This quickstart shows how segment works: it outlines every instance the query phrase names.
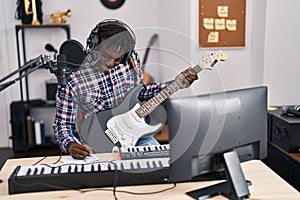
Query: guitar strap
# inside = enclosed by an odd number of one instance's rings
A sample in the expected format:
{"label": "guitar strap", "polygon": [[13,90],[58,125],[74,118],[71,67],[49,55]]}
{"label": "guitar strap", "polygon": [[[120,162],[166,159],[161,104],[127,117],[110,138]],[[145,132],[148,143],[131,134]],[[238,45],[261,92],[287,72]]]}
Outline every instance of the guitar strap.
{"label": "guitar strap", "polygon": [[133,68],[137,75],[138,75],[138,71],[134,61],[131,55],[129,58],[129,63],[132,68]]}
{"label": "guitar strap", "polygon": [[[133,68],[138,78],[139,76],[138,70],[132,57],[131,55],[129,58],[129,64],[131,67],[132,68]],[[143,83],[142,80],[141,83]]]}

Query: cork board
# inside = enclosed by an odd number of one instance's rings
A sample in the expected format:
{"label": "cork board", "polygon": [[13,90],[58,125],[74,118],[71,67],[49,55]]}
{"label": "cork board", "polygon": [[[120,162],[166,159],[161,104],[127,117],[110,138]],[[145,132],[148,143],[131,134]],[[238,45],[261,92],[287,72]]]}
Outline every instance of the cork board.
{"label": "cork board", "polygon": [[246,7],[246,0],[199,0],[199,47],[245,47],[245,29]]}

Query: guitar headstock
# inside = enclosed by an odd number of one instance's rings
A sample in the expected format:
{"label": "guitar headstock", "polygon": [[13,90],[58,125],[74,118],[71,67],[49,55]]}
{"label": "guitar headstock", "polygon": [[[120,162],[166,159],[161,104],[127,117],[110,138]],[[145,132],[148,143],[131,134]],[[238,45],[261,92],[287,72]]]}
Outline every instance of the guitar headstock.
{"label": "guitar headstock", "polygon": [[209,55],[202,58],[199,62],[199,66],[203,69],[207,69],[211,70],[214,66],[216,64],[221,61],[225,61],[227,60],[227,56],[224,52],[220,51],[216,52],[214,52]]}
{"label": "guitar headstock", "polygon": [[149,46],[148,44],[149,47],[154,45],[154,44],[158,39],[158,34],[155,33],[154,36],[153,34],[149,42]]}

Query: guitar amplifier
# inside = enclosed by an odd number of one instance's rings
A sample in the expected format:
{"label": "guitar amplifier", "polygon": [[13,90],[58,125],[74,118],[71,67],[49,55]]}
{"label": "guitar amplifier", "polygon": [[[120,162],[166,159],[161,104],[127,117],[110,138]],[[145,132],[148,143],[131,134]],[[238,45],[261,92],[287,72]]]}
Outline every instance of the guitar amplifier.
{"label": "guitar amplifier", "polygon": [[268,118],[269,118],[268,125],[269,140],[274,144],[278,146],[283,149],[289,153],[298,153],[300,148],[300,117],[291,116],[283,115],[281,109],[283,107],[278,107],[277,110],[271,111],[269,111]]}

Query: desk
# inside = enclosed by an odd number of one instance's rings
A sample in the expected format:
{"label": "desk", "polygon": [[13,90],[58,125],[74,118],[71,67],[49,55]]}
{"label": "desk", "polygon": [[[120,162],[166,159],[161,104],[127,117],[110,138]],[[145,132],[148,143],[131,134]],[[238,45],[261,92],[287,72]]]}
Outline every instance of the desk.
{"label": "desk", "polygon": [[[241,164],[246,179],[252,181],[252,185],[249,188],[252,200],[262,199],[295,200],[300,199],[300,193],[281,178],[260,161],[256,160],[252,160]],[[36,199],[42,200],[43,199],[70,199],[74,200],[81,199],[113,199],[113,191],[105,191],[100,188],[92,189],[84,189],[80,191],[87,191],[85,192],[81,192],[73,190],[69,190],[45,192],[26,193],[22,194],[8,195],[8,186],[7,182],[10,175],[17,165],[31,165],[42,158],[25,158],[21,159],[8,159],[0,172],[0,179],[4,180],[0,185],[0,195],[2,200],[11,199],[29,200]],[[135,195],[119,192],[116,193],[118,199],[122,200],[126,199],[135,200],[139,199],[148,200],[158,199],[171,200],[177,200],[191,199],[189,196],[185,195],[185,192],[205,187],[218,182],[219,181],[202,181],[204,182],[181,183],[172,189],[164,192],[148,195]],[[137,192],[137,193],[159,191],[173,186],[173,184],[165,184],[161,185],[147,185],[135,186],[117,187],[117,191],[120,190],[124,191]],[[112,154],[99,154],[99,157],[104,161],[114,159],[118,159],[118,154]],[[54,156],[48,157],[41,163],[52,163],[58,159],[58,156]],[[212,199],[224,199],[221,195]]]}

